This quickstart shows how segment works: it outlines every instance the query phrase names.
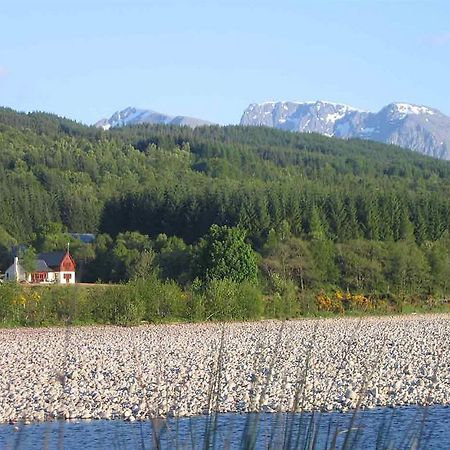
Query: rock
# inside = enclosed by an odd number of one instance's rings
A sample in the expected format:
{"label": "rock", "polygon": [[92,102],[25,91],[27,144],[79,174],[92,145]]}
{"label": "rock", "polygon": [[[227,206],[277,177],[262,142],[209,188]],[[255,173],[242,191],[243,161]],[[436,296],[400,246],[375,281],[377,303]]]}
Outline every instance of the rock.
{"label": "rock", "polygon": [[379,391],[378,387],[375,386],[375,387],[368,389],[368,392],[372,397],[377,398],[379,395]]}
{"label": "rock", "polygon": [[[277,321],[225,324],[225,340],[221,351],[222,324],[147,325],[133,328],[105,327],[73,327],[70,331],[70,351],[68,355],[66,330],[57,328],[35,329],[0,329],[0,422],[39,421],[62,417],[67,419],[86,418],[137,420],[158,416],[189,416],[211,411],[215,404],[214,396],[208,404],[211,387],[219,395],[219,411],[245,412],[263,409],[267,411],[308,410],[345,410],[349,408],[444,402],[450,397],[450,379],[446,370],[450,365],[450,352],[436,353],[436,348],[448,348],[450,344],[450,315],[422,316],[410,317],[368,318],[359,323],[359,319],[293,320],[283,324]],[[62,385],[58,374],[65,374]],[[222,372],[217,377],[219,364]]]}
{"label": "rock", "polygon": [[350,400],[355,400],[357,397],[358,396],[356,392],[351,389],[347,389],[346,394],[345,392],[345,397]]}

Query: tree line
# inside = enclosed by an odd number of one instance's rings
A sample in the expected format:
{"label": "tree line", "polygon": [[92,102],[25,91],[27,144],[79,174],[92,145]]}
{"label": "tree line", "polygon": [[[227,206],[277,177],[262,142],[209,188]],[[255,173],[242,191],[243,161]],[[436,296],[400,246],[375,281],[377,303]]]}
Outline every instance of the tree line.
{"label": "tree line", "polygon": [[[125,282],[156,275],[161,280],[172,281],[185,288],[227,277],[217,268],[205,267],[207,242],[226,240],[227,233],[252,249],[241,252],[255,262],[256,271],[239,268],[266,293],[284,292],[285,296],[326,289],[389,295],[447,295],[449,274],[450,182],[450,164],[392,146],[361,140],[340,140],[313,134],[292,133],[262,127],[212,126],[193,129],[186,127],[141,125],[104,131],[45,113],[25,114],[0,107],[0,270],[6,270],[19,243],[37,251],[61,250],[69,239],[79,267],[80,278],[86,281]],[[96,243],[87,245],[70,237],[70,233],[95,233]],[[241,266],[238,258],[222,267]]]}

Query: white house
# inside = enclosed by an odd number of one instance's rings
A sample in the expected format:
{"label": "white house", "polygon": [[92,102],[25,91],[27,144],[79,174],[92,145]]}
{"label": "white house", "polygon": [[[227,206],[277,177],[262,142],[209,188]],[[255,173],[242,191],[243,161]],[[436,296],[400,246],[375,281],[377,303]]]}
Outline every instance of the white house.
{"label": "white house", "polygon": [[64,284],[75,284],[75,263],[68,250],[65,252],[58,252],[42,253],[38,255],[35,265],[35,269],[31,272],[27,272],[20,263],[19,258],[15,256],[13,264],[5,271],[4,281],[10,281],[34,283],[45,284],[51,283]]}

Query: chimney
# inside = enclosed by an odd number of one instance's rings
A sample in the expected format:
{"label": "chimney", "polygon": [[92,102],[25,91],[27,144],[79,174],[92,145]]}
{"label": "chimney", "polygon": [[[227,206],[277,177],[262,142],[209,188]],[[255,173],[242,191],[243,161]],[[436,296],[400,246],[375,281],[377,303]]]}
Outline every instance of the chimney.
{"label": "chimney", "polygon": [[15,277],[16,281],[19,281],[18,263],[19,258],[16,256],[14,259],[14,269]]}

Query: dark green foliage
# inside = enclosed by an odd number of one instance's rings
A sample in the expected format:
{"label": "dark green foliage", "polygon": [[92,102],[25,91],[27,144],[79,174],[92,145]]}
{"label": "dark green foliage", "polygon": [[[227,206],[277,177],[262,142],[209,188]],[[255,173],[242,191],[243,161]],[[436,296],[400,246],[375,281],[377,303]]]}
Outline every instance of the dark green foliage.
{"label": "dark green foliage", "polygon": [[403,241],[390,246],[389,245],[388,276],[392,281],[392,289],[396,292],[410,296],[419,293],[425,293],[430,292],[431,287],[430,270],[429,264],[423,251],[416,246],[413,242]]}
{"label": "dark green foliage", "polygon": [[377,240],[403,239],[412,232],[419,243],[438,239],[449,226],[450,164],[379,143],[354,140],[348,141],[263,128],[229,127],[200,127],[194,130],[188,128],[145,125],[112,130],[107,133],[47,114],[19,114],[7,109],[0,109],[0,226],[18,241],[31,240],[52,222],[64,224],[70,232],[106,232],[112,235],[134,230],[155,237],[161,233],[178,236],[192,244],[207,232],[212,224],[235,226],[246,228],[253,243],[261,244],[270,228],[276,228],[283,219],[288,221],[295,236],[306,237],[318,225],[331,240],[344,241],[361,237]]}
{"label": "dark green foliage", "polygon": [[135,296],[142,299],[144,307],[144,313],[141,319],[151,322],[158,322],[171,319],[180,319],[185,317],[186,305],[186,295],[182,290],[175,282],[170,280],[166,281],[161,281],[154,275],[145,279],[137,280],[127,286],[133,291]]}
{"label": "dark green foliage", "polygon": [[40,303],[44,313],[42,318],[44,322],[57,324],[62,323],[68,324],[73,323],[90,323],[98,319],[92,315],[92,309],[93,305],[92,298],[92,294],[88,289],[78,286],[66,286],[62,290],[60,286],[49,286],[37,292],[41,295]]}
{"label": "dark green foliage", "polygon": [[62,223],[54,222],[49,222],[44,225],[36,230],[36,237],[34,241],[34,245],[41,252],[47,252],[60,251],[66,248],[68,243],[70,243],[74,241],[68,232],[66,227]]}
{"label": "dark green foliage", "polygon": [[19,285],[15,283],[4,283],[0,285],[0,324],[11,323],[18,323],[19,319],[17,313],[18,306],[18,301],[20,297],[21,290]]}
{"label": "dark green foliage", "polygon": [[316,262],[311,251],[311,242],[304,241],[294,237],[286,229],[278,233],[274,230],[270,230],[267,242],[262,251],[263,258],[262,265],[265,273],[269,275],[278,274],[283,279],[291,279],[295,281],[302,291],[307,289],[316,287],[320,278],[320,272],[316,265]]}
{"label": "dark green foliage", "polygon": [[192,268],[192,264],[193,256],[192,247],[187,245],[183,240],[175,236],[169,237],[164,234],[159,234],[154,243],[154,249],[156,253],[156,266],[158,267],[159,273],[162,279],[172,279],[183,285],[187,283],[190,279]]}
{"label": "dark green foliage", "polygon": [[199,253],[197,265],[197,274],[202,278],[209,281],[228,279],[236,282],[249,281],[256,281],[258,270],[256,256],[250,245],[245,242],[246,233],[242,228],[212,225],[208,233],[199,247]]}
{"label": "dark green foliage", "polygon": [[337,245],[338,259],[338,263],[341,277],[339,285],[345,290],[353,292],[386,292],[388,288],[385,273],[388,255],[386,245],[383,243],[375,241],[356,240]]}
{"label": "dark green foliage", "polygon": [[36,252],[33,247],[29,246],[21,252],[20,257],[20,261],[23,268],[28,272],[30,272],[36,270],[36,259],[37,257]]}
{"label": "dark green foliage", "polygon": [[450,235],[447,231],[440,240],[427,244],[426,249],[431,271],[431,287],[435,293],[445,298],[449,298],[450,286]]}
{"label": "dark green foliage", "polygon": [[[22,114],[0,107],[0,268],[3,272],[12,262],[13,247],[20,243],[40,251],[64,250],[68,242],[76,260],[78,281],[134,282],[112,290],[104,304],[95,298],[92,311],[85,309],[82,320],[131,323],[174,316],[198,320],[219,317],[257,317],[260,313],[259,301],[244,300],[258,297],[256,283],[263,287],[269,301],[264,302],[265,315],[282,317],[312,311],[310,294],[321,289],[358,291],[377,295],[449,297],[450,164],[391,146],[358,140],[345,141],[312,134],[291,133],[262,127],[215,126],[195,128],[143,125],[103,131],[45,113]],[[84,244],[70,237],[70,232],[94,232],[96,236],[95,244]],[[48,309],[57,321],[69,315],[67,307]],[[209,307],[205,291],[222,303],[220,311]],[[41,320],[32,308],[19,320]],[[42,304],[54,305],[53,294],[44,294]],[[238,291],[239,286],[242,306],[233,303]],[[188,289],[182,301],[180,285]],[[121,294],[127,299],[122,306],[118,304]],[[205,282],[199,289],[195,276]],[[170,306],[165,296],[176,298]],[[258,280],[257,262],[262,270]]]}
{"label": "dark green foliage", "polygon": [[143,319],[145,312],[145,307],[144,300],[141,296],[137,295],[133,285],[117,285],[106,288],[99,291],[94,299],[93,315],[96,321],[102,323],[107,323],[125,325],[130,325],[137,324]]}
{"label": "dark green foliage", "polygon": [[[256,319],[261,317],[264,312],[264,306],[262,294],[258,287],[253,283],[247,281],[239,283],[228,278],[223,279],[213,279],[207,283],[202,294],[196,293],[196,302],[200,301],[199,296],[203,297],[202,305],[204,305],[203,315],[202,320],[235,320]],[[197,309],[196,313],[198,318],[199,312]]]}
{"label": "dark green foliage", "polygon": [[298,300],[297,289],[297,285],[292,280],[283,278],[276,273],[272,273],[270,277],[271,289],[273,293],[268,304],[266,306],[266,314],[269,316],[282,319],[299,316],[302,311]]}
{"label": "dark green foliage", "polygon": [[115,282],[126,281],[135,278],[145,278],[154,272],[154,260],[155,256],[150,238],[137,232],[125,232],[118,235],[114,241],[108,235],[101,235],[97,237],[94,246],[92,247],[95,257],[92,257],[91,249],[85,245],[78,248],[78,255],[87,258],[85,271],[88,272],[87,281],[94,281],[98,279]]}
{"label": "dark green foliage", "polygon": [[13,259],[13,248],[17,245],[17,241],[2,227],[0,225],[0,267],[7,268],[11,263]]}
{"label": "dark green foliage", "polygon": [[96,321],[106,323],[128,325],[138,324],[143,321],[152,322],[160,322],[166,320],[179,320],[185,317],[187,308],[186,295],[174,281],[161,281],[154,274],[144,278],[138,278],[126,284],[95,288],[91,291],[93,306],[92,314]]}

